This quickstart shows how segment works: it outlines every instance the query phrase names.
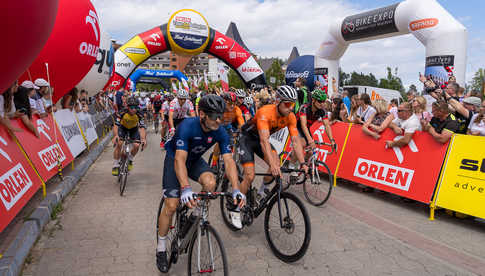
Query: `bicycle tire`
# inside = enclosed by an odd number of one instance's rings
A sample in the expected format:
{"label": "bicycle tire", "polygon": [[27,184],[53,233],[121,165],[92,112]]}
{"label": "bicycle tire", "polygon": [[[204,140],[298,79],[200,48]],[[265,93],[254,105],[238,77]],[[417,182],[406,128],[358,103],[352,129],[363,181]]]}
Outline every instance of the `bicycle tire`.
{"label": "bicycle tire", "polygon": [[125,166],[120,166],[121,181],[120,184],[120,196],[123,196],[123,194],[125,190],[127,181],[128,171],[126,167],[126,164],[123,165]]}
{"label": "bicycle tire", "polygon": [[[196,274],[199,275],[200,271],[196,271],[192,272],[192,266],[193,262],[192,260],[192,256],[196,247],[197,242],[198,232],[201,231],[201,236],[202,240],[207,239],[208,244],[213,237],[217,245],[218,249],[219,247],[222,263],[223,275],[229,275],[228,264],[227,258],[224,246],[222,240],[216,230],[212,226],[208,224],[204,224],[199,227],[198,231],[195,232],[192,238],[189,246],[188,263],[188,275],[192,275]],[[215,271],[210,268],[211,271],[203,271],[208,273],[214,272],[219,275],[221,275],[216,267]],[[210,256],[209,251],[208,254],[201,254],[200,259],[204,256]],[[197,261],[195,261],[195,265],[197,268]],[[207,267],[206,270],[210,270]],[[194,254],[197,255],[197,253]]]}
{"label": "bicycle tire", "polygon": [[[305,183],[303,185],[303,189],[304,195],[308,202],[314,206],[320,206],[327,202],[331,194],[333,186],[333,176],[330,170],[327,165],[323,162],[318,162],[318,164],[313,163],[310,169],[310,174],[307,178]],[[311,193],[310,188],[317,190],[318,186],[322,188],[322,197],[311,197]],[[318,175],[318,179],[314,179],[313,173],[315,170]],[[318,170],[318,166],[322,166],[324,171],[323,173]],[[316,168],[314,167],[316,164]],[[327,177],[323,176],[327,175]]]}
{"label": "bicycle tire", "polygon": [[[168,261],[168,269],[170,270],[172,264],[176,262],[177,261],[173,259],[179,257],[172,253],[175,253],[171,250],[172,248],[172,244],[174,240],[176,240],[177,235],[176,230],[177,232],[177,228],[174,224],[174,227],[169,227],[169,231],[167,234],[167,243],[168,257],[167,255]],[[156,221],[156,234],[155,232],[156,238],[156,242],[158,243],[159,220],[160,215],[163,208],[165,198],[164,198],[162,194],[162,198],[160,202],[157,214]],[[174,223],[176,224],[178,223],[177,221]]]}
{"label": "bicycle tire", "polygon": [[[229,216],[229,211],[227,208],[228,204],[228,200],[229,201],[233,199],[229,197],[221,197],[220,200],[220,209],[224,224],[232,231],[236,232],[241,230],[233,225],[231,220]],[[229,183],[228,179],[224,179],[224,180],[221,186],[221,192],[228,192],[229,188]]]}
{"label": "bicycle tire", "polygon": [[[310,219],[306,209],[304,205],[300,199],[294,195],[286,192],[281,192],[281,200],[282,214],[288,213],[288,202],[293,201],[302,214],[304,227],[304,235],[302,243],[300,247],[295,253],[291,254],[286,254],[279,249],[271,237],[269,224],[271,212],[274,208],[276,212],[277,222],[278,223],[277,227],[280,227],[279,223],[278,204],[277,205],[278,198],[277,196],[273,197],[273,198],[267,207],[265,215],[264,226],[265,236],[271,250],[276,257],[282,261],[288,263],[296,262],[303,257],[308,249],[310,243],[311,237],[311,228]],[[284,219],[287,222],[292,220],[291,213],[290,216],[286,215]],[[287,231],[293,231],[296,229],[292,228],[294,229],[282,230],[288,234],[293,234]],[[289,235],[288,238],[283,240],[289,240]]]}

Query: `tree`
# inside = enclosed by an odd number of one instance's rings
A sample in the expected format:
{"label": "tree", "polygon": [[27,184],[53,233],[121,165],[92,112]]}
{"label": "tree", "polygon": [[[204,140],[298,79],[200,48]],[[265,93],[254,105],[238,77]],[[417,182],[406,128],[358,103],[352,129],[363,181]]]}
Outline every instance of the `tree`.
{"label": "tree", "polygon": [[348,82],[344,85],[357,85],[368,86],[377,87],[378,85],[378,81],[376,77],[371,73],[369,75],[365,75],[362,73],[358,73],[354,71],[350,74],[350,78]]}
{"label": "tree", "polygon": [[346,73],[339,67],[339,86],[341,87],[348,84],[350,80],[350,75]]}
{"label": "tree", "polygon": [[393,74],[391,67],[387,67],[387,76],[386,78],[382,78],[380,79],[378,87],[383,88],[391,89],[400,91],[402,95],[405,92],[404,87],[402,83],[402,80],[397,76],[398,72],[398,68],[396,67]]}
{"label": "tree", "polygon": [[475,74],[470,83],[471,89],[474,90],[482,91],[482,95],[485,91],[483,91],[485,82],[485,68],[479,68]]}
{"label": "tree", "polygon": [[[285,84],[285,76],[281,67],[282,67],[282,61],[279,59],[275,59],[271,65],[271,66],[265,73],[266,78],[266,82],[273,87],[279,86]],[[271,83],[270,81],[271,77],[275,77],[275,83]]]}
{"label": "tree", "polygon": [[232,69],[230,69],[228,75],[229,87],[232,87],[240,89],[244,89],[245,87],[245,85],[243,81],[237,73]]}

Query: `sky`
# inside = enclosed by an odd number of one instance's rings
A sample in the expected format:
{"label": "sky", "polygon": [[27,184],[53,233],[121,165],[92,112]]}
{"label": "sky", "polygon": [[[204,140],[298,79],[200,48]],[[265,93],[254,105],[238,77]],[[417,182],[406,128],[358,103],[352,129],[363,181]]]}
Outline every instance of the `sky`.
{"label": "sky", "polygon": [[[175,1],[163,0],[92,0],[104,29],[119,43],[124,43],[132,37],[153,27],[167,23],[170,15],[180,9],[187,8],[195,9],[203,14],[212,28],[224,34],[231,21],[235,22],[244,42],[251,51],[261,57],[276,57],[287,59],[294,45],[298,48],[300,55],[314,55],[328,30],[329,26],[339,19],[368,10],[386,6],[399,2],[386,0],[275,0],[266,1],[260,0],[179,0]],[[345,72],[373,73],[377,78],[384,78],[386,74],[386,67],[398,68],[398,76],[402,79],[406,89],[412,84],[418,85],[418,72],[424,72],[425,54],[425,47],[411,35],[409,35],[351,44],[339,62]],[[485,25],[484,20],[485,0],[437,0],[446,10],[468,29],[468,42],[466,78],[469,82],[478,68],[485,68]]]}

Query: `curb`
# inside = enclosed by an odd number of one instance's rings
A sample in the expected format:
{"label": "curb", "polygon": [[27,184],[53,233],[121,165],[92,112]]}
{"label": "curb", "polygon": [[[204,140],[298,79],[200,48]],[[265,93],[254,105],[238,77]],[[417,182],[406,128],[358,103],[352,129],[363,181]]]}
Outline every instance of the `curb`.
{"label": "curb", "polygon": [[96,146],[92,148],[87,156],[79,163],[74,171],[68,173],[56,189],[48,194],[30,216],[23,224],[17,235],[5,252],[3,258],[0,259],[0,276],[10,276],[19,275],[22,270],[23,264],[35,242],[40,236],[44,227],[50,220],[53,209],[56,206],[69,194],[79,181],[86,173],[91,165],[94,163],[104,150],[106,146],[111,140],[112,131]]}

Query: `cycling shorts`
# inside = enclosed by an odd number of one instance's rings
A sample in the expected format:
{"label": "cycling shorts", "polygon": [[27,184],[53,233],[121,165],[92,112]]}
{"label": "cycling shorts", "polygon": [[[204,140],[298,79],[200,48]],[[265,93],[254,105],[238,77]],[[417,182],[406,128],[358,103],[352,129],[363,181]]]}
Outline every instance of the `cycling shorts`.
{"label": "cycling shorts", "polygon": [[122,138],[126,139],[127,137],[132,140],[140,140],[140,137],[139,128],[137,127],[130,129],[128,129],[123,126],[118,126],[118,135],[121,139]]}
{"label": "cycling shorts", "polygon": [[[241,164],[245,165],[246,164],[254,164],[254,154],[255,154],[264,160],[264,154],[260,143],[260,139],[249,133],[243,132],[239,141],[240,147],[239,151],[240,155]],[[270,143],[272,150],[275,151],[274,147]]]}
{"label": "cycling shorts", "polygon": [[[171,156],[167,153],[164,162],[163,179],[162,177],[163,192],[164,196],[168,198],[180,198],[180,184],[177,178],[174,165],[175,158]],[[189,178],[197,182],[199,178],[203,173],[208,171],[212,171],[209,166],[203,158],[200,158],[191,162],[187,161],[186,165]]]}

